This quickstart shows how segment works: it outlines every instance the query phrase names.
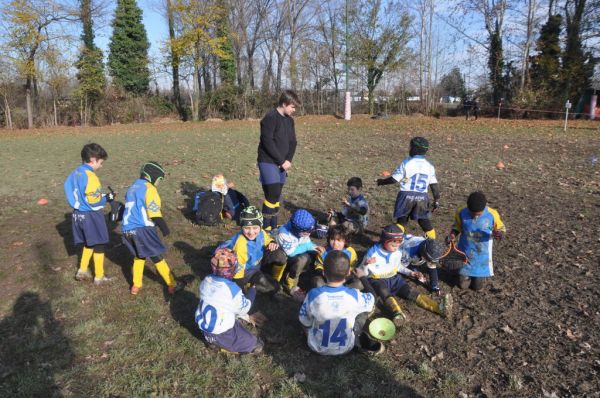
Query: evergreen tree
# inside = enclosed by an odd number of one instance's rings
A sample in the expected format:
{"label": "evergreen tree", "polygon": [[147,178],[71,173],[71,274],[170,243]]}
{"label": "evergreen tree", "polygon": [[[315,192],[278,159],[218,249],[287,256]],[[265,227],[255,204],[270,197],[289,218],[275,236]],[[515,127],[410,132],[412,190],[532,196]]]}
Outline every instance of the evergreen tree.
{"label": "evergreen tree", "polygon": [[498,105],[504,94],[504,79],[503,75],[504,65],[503,55],[502,40],[499,30],[499,28],[497,21],[494,32],[490,37],[490,47],[488,65],[490,72],[490,79],[492,86],[492,101],[494,105]]}
{"label": "evergreen tree", "polygon": [[149,45],[145,28],[142,22],[142,11],[137,5],[136,0],[118,0],[114,19],[112,23],[113,31],[109,47],[108,67],[116,85],[133,94],[142,94],[148,92],[149,82],[148,53]]}
{"label": "evergreen tree", "polygon": [[447,74],[442,77],[440,83],[441,95],[462,98],[466,95],[465,83],[462,75],[459,68],[455,67]]}
{"label": "evergreen tree", "polygon": [[556,94],[561,82],[560,59],[561,52],[560,43],[560,38],[562,18],[558,13],[557,15],[550,15],[546,23],[542,26],[539,37],[536,43],[538,54],[531,58],[531,81],[533,89],[545,92],[545,95],[552,97]]}
{"label": "evergreen tree", "polygon": [[590,81],[593,74],[594,66],[594,60],[590,52],[584,52],[581,35],[582,27],[582,21],[586,7],[586,0],[578,0],[573,2],[572,8],[569,7],[569,2],[565,3],[566,27],[566,41],[565,48],[562,59],[563,64],[564,88],[564,94],[572,103],[576,104],[579,98],[590,85]]}
{"label": "evergreen tree", "polygon": [[91,105],[102,95],[106,82],[104,74],[103,57],[102,51],[94,45],[94,41],[93,24],[91,12],[91,0],[81,0],[81,19],[83,26],[83,32],[81,37],[83,44],[78,60],[75,64],[78,70],[77,76],[79,83],[78,94],[85,99],[85,101]]}
{"label": "evergreen tree", "polygon": [[223,84],[233,86],[236,78],[236,66],[234,60],[233,46],[232,44],[228,20],[229,8],[224,0],[220,0],[219,3],[222,13],[217,28],[217,36],[223,39],[223,42],[220,47],[221,52],[219,59],[220,76]]}

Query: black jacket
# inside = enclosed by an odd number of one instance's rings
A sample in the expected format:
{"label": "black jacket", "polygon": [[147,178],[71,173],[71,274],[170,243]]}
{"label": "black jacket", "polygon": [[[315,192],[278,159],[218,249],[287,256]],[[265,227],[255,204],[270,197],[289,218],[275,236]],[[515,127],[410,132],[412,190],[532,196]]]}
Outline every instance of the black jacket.
{"label": "black jacket", "polygon": [[261,129],[260,142],[258,148],[258,162],[273,163],[280,166],[287,160],[291,162],[295,153],[297,143],[293,118],[289,116],[282,116],[275,108],[266,114],[261,121]]}

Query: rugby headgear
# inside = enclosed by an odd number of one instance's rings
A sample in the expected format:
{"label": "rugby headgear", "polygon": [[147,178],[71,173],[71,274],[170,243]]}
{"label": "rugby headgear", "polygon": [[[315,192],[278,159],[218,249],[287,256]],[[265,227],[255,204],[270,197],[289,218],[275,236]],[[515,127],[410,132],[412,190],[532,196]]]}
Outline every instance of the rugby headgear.
{"label": "rugby headgear", "polygon": [[419,256],[430,262],[437,262],[445,254],[446,250],[445,246],[440,242],[436,240],[428,238],[421,243],[419,247]]}
{"label": "rugby headgear", "polygon": [[312,231],[315,227],[316,221],[312,215],[308,211],[304,209],[298,209],[293,213],[291,220],[291,225],[294,232],[299,233],[304,232],[308,232]]}
{"label": "rugby headgear", "polygon": [[412,156],[421,155],[425,155],[429,148],[429,144],[428,140],[423,137],[413,137],[410,142],[410,146],[409,155]]}
{"label": "rugby headgear", "polygon": [[261,212],[254,206],[248,206],[241,211],[240,216],[240,224],[242,227],[249,226],[262,226],[263,222],[263,216]]}
{"label": "rugby headgear", "polygon": [[211,259],[211,266],[213,274],[225,278],[229,279],[233,279],[233,278],[240,268],[238,263],[237,258],[234,252],[227,248],[221,248],[217,249],[214,255]]}
{"label": "rugby headgear", "polygon": [[140,174],[140,177],[148,180],[151,184],[155,185],[161,180],[165,178],[165,172],[163,168],[157,162],[151,161],[142,166]]}
{"label": "rugby headgear", "polygon": [[397,240],[402,241],[404,238],[404,229],[401,225],[397,224],[392,224],[385,226],[382,230],[380,237],[380,242],[383,246],[388,242],[393,240]]}
{"label": "rugby headgear", "polygon": [[470,194],[467,200],[467,205],[468,209],[472,212],[480,212],[484,210],[487,204],[487,200],[484,194],[479,191],[477,191]]}

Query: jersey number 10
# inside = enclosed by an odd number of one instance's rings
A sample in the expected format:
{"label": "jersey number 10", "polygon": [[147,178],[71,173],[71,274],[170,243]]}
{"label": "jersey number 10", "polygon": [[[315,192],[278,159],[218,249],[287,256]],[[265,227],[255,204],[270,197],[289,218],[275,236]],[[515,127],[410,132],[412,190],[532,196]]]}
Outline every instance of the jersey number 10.
{"label": "jersey number 10", "polygon": [[333,332],[330,336],[331,325],[331,321],[328,320],[319,326],[319,329],[322,330],[322,339],[321,346],[328,347],[329,343],[337,343],[341,346],[345,346],[347,338],[346,329],[347,322],[345,318],[342,318]]}

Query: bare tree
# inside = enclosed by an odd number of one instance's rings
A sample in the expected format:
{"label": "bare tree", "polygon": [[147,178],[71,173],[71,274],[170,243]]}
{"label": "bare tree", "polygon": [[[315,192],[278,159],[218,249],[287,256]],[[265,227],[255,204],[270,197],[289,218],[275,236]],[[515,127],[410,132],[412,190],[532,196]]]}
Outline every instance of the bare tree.
{"label": "bare tree", "polygon": [[323,43],[328,55],[328,64],[327,68],[332,82],[334,86],[334,96],[335,98],[333,111],[337,114],[339,105],[339,92],[340,72],[338,68],[338,63],[340,60],[342,43],[341,36],[343,33],[340,28],[341,22],[342,6],[339,1],[332,0],[328,0],[318,4],[314,12],[318,15],[317,26],[317,30],[321,36]]}

